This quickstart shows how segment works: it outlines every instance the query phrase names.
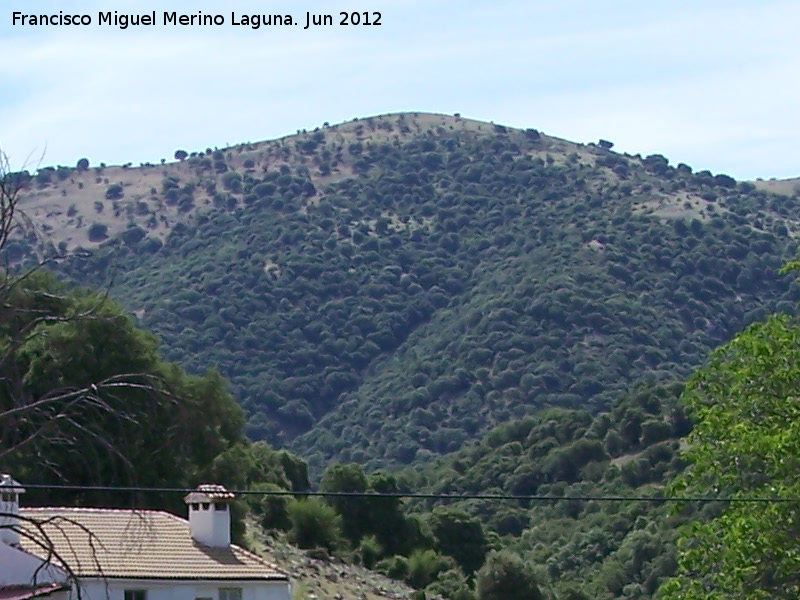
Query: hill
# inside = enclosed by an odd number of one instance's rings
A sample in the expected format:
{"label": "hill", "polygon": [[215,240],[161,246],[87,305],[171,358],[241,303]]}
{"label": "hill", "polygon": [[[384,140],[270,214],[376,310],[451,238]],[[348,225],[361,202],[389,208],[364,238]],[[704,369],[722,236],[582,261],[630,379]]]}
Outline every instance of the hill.
{"label": "hill", "polygon": [[[705,359],[708,350],[771,311],[794,311],[799,288],[776,273],[782,263],[796,254],[800,217],[799,195],[776,195],[730,177],[671,165],[664,156],[626,156],[611,151],[609,142],[581,145],[525,130],[437,115],[399,114],[359,120],[274,141],[189,154],[178,164],[50,173],[49,182],[33,175],[23,203],[52,237],[54,247],[91,249],[89,257],[64,264],[64,271],[79,282],[107,287],[143,324],[159,333],[165,356],[196,372],[217,364],[247,412],[249,436],[293,447],[318,468],[329,460],[356,461],[370,468],[421,461],[455,450],[498,423],[527,415],[544,406],[604,409],[636,380],[682,378]],[[31,250],[20,240],[12,259]]]}

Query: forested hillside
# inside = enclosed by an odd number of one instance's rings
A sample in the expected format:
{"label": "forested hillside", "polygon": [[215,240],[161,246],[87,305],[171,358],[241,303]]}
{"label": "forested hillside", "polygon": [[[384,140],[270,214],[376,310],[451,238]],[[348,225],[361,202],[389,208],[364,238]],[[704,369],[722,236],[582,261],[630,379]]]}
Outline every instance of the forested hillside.
{"label": "forested hillside", "polygon": [[[182,155],[183,163],[125,170],[126,182],[83,186],[81,198],[96,189],[97,227],[86,227],[87,247],[105,237],[101,215],[119,214],[129,225],[85,258],[64,267],[78,281],[105,287],[160,338],[165,355],[195,372],[216,365],[247,412],[249,436],[292,446],[319,468],[332,459],[375,466],[408,464],[458,449],[496,424],[550,406],[600,410],[640,379],[668,380],[686,375],[704,360],[709,350],[770,311],[794,311],[799,288],[777,274],[778,266],[796,254],[800,218],[798,196],[777,196],[724,176],[671,165],[663,156],[633,157],[614,153],[608,141],[584,147],[540,134],[450,117],[405,114],[364,119],[267,143]],[[56,183],[30,179],[30,194],[41,198]],[[136,184],[138,173],[152,180],[161,172],[159,185]],[[71,190],[64,187],[62,204],[69,204]]]}
{"label": "forested hillside", "polygon": [[663,386],[641,385],[614,404],[612,410],[593,416],[586,410],[546,409],[531,417],[497,426],[476,445],[439,460],[427,468],[408,470],[400,478],[416,489],[448,494],[505,494],[562,497],[623,498],[619,500],[504,501],[470,500],[448,505],[450,510],[462,510],[479,519],[495,546],[522,556],[527,564],[538,565],[538,580],[558,598],[650,598],[662,580],[674,573],[676,562],[677,525],[693,520],[702,521],[719,509],[717,504],[689,506],[677,513],[674,505],[646,500],[665,495],[665,484],[685,468],[679,453],[680,440],[692,427],[678,399],[682,385],[672,384]]}

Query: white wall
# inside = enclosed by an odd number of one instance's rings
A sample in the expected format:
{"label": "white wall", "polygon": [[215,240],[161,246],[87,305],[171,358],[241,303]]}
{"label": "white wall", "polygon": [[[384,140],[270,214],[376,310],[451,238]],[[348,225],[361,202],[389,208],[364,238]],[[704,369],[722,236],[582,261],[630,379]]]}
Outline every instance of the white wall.
{"label": "white wall", "polygon": [[37,569],[43,564],[42,560],[16,548],[0,543],[0,586],[15,585],[32,585],[35,577],[35,584],[43,584],[67,581],[67,574],[53,565],[48,565],[37,573]]}
{"label": "white wall", "polygon": [[19,515],[19,491],[25,491],[13,485],[20,485],[12,479],[7,474],[3,474],[1,480],[4,485],[0,485],[0,521],[0,543],[11,544],[20,544],[20,534],[16,528],[19,524],[18,513]]}
{"label": "white wall", "polygon": [[[192,538],[202,544],[214,547],[227,547],[231,544],[230,532],[231,528],[229,506],[227,502],[219,503],[223,510],[217,510],[215,502],[206,502],[202,503],[189,503],[189,517],[190,529]],[[194,505],[199,507],[196,511]]]}
{"label": "white wall", "polygon": [[81,584],[84,600],[124,600],[124,589],[147,589],[147,600],[194,600],[198,598],[209,598],[219,600],[218,588],[242,588],[242,600],[290,600],[290,592],[288,582],[284,581],[209,581],[193,580],[187,581],[125,580],[109,580],[105,582],[98,578],[83,579]]}

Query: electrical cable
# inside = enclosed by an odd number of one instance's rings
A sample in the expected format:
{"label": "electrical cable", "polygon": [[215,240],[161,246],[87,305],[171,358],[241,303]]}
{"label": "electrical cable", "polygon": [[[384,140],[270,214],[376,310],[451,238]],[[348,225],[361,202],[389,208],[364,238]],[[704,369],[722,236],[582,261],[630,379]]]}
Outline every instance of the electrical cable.
{"label": "electrical cable", "polygon": [[[528,501],[533,502],[578,501],[613,502],[650,502],[654,503],[677,502],[696,502],[701,503],[720,502],[743,503],[800,503],[800,497],[694,496],[636,496],[614,495],[569,495],[481,494],[477,493],[455,494],[415,492],[343,492],[321,491],[258,490],[225,490],[235,495],[327,497],[378,498],[445,500],[455,501],[466,500]],[[73,485],[53,484],[20,484],[21,488],[36,490],[67,491],[91,491],[129,493],[184,494],[197,491],[197,488],[124,486]]]}

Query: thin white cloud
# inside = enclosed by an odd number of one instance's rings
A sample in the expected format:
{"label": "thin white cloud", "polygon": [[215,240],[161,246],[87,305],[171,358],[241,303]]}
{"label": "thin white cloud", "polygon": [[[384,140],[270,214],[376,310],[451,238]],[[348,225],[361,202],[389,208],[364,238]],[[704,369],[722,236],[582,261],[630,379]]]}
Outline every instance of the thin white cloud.
{"label": "thin white cloud", "polygon": [[[383,10],[385,26],[376,29],[333,27],[316,31],[234,28],[152,28],[145,31],[98,28],[74,31],[55,28],[25,33],[0,25],[4,54],[15,58],[0,65],[0,79],[8,87],[0,92],[0,144],[15,158],[47,145],[46,163],[72,164],[83,155],[95,162],[155,161],[170,156],[177,146],[194,149],[273,137],[315,125],[401,109],[454,112],[518,126],[530,126],[580,142],[606,137],[628,152],[662,153],[674,160],[743,177],[799,174],[789,143],[800,134],[796,108],[800,95],[797,78],[800,43],[793,29],[800,18],[800,4],[774,1],[757,6],[744,2],[677,3],[667,6],[628,2],[600,6],[595,2],[550,3],[530,2],[417,2],[375,0],[373,8]],[[218,2],[195,0],[174,9],[187,11],[263,13],[263,3],[231,0],[222,11]],[[53,10],[108,11],[107,2],[47,2]],[[115,2],[117,11],[140,12],[147,2]],[[301,8],[324,13],[331,4],[310,1]],[[296,3],[275,3],[275,13],[282,4],[297,15],[303,14]],[[348,0],[341,7],[356,10],[362,5]]]}

